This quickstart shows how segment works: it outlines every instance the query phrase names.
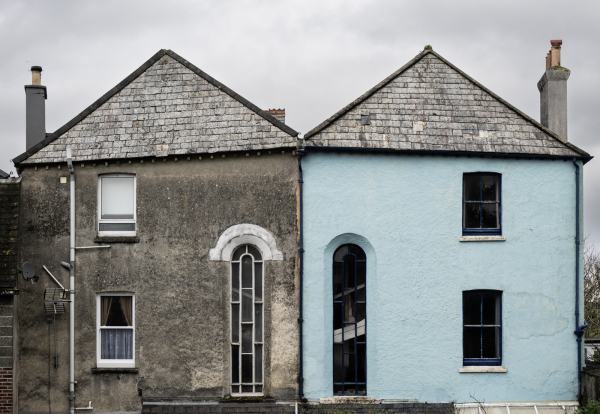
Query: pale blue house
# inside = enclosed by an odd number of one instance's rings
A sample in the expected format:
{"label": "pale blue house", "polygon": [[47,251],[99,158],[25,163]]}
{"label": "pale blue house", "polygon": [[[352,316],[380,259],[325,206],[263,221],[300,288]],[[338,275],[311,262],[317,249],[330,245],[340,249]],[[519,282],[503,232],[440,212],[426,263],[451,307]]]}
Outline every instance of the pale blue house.
{"label": "pale blue house", "polygon": [[581,271],[582,255],[577,243],[582,238],[582,166],[592,157],[566,140],[566,83],[570,71],[560,67],[560,44],[554,42],[546,72],[540,81],[542,124],[534,121],[468,76],[428,47],[402,68],[305,135],[301,154],[303,267],[303,396],[310,402],[327,402],[326,398],[367,396],[367,401],[475,402],[471,398],[504,406],[522,402],[534,402],[539,408],[566,405],[567,409],[577,400],[581,349],[578,344],[583,318]]}

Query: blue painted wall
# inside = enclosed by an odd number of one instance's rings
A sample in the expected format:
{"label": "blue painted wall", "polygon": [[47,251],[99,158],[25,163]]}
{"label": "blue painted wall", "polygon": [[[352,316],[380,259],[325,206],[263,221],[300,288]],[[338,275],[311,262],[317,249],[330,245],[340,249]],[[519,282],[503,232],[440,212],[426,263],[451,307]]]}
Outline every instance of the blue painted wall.
{"label": "blue painted wall", "polygon": [[[471,395],[481,401],[526,401],[575,400],[577,393],[577,346],[574,333],[575,171],[572,162],[373,154],[310,152],[302,159],[304,179],[304,293],[304,359],[305,397],[312,401],[332,396],[332,255],[336,248],[345,243],[357,243],[367,253],[367,395],[374,398],[437,401],[472,402]],[[503,291],[503,365],[508,373],[459,373],[462,363],[462,290],[494,289]],[[480,171],[502,173],[502,226],[505,242],[459,242],[462,232],[462,173]]]}

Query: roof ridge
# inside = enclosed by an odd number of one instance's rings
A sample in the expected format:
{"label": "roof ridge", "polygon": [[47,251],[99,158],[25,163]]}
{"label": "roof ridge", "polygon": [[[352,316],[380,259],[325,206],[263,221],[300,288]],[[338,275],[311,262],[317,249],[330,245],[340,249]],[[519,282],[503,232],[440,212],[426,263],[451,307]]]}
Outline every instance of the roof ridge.
{"label": "roof ridge", "polygon": [[198,68],[171,50],[161,49],[128,76],[73,118],[53,133],[49,134],[41,141],[18,156],[11,160],[17,165],[24,161],[57,139],[76,125],[144,73],[164,56],[169,56],[204,79],[248,108],[289,135],[296,137],[299,133],[259,108]]}
{"label": "roof ridge", "polygon": [[407,63],[373,87],[329,118],[305,134],[304,139],[309,140],[310,138],[323,130],[343,115],[360,104],[418,62],[427,55],[431,54],[435,56],[473,84],[507,107],[525,120],[533,124],[554,139],[571,150],[583,156],[590,156],[587,152],[574,145],[567,141],[563,141],[557,134],[523,112],[496,94],[468,75],[439,54],[431,49],[426,48]]}

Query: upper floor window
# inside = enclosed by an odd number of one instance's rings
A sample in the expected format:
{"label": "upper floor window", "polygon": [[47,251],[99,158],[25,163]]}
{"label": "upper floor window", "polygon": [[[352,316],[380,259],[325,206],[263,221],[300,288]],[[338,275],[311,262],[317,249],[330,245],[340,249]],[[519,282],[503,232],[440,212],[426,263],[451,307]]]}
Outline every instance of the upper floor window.
{"label": "upper floor window", "polygon": [[129,175],[104,175],[99,177],[98,188],[98,234],[102,236],[136,236],[136,180],[135,176]]}
{"label": "upper floor window", "polygon": [[501,175],[492,173],[469,173],[463,175],[463,234],[468,235],[501,235],[501,212],[500,195]]}
{"label": "upper floor window", "polygon": [[134,350],[135,324],[135,298],[133,294],[115,293],[107,293],[97,295],[97,367],[135,367]]}
{"label": "upper floor window", "polygon": [[488,366],[501,365],[502,332],[501,305],[501,292],[490,290],[463,291],[463,365],[481,365]]}

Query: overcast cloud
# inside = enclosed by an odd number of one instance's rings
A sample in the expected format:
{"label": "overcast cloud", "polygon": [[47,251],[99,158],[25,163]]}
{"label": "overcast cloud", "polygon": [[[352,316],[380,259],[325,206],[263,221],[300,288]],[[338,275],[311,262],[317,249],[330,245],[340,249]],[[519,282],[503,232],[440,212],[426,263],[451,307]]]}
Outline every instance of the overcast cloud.
{"label": "overcast cloud", "polygon": [[[403,65],[429,44],[441,55],[528,115],[539,120],[539,94],[536,85],[543,73],[550,39],[563,39],[562,64],[572,70],[569,82],[569,141],[594,155],[600,156],[600,55],[597,51],[600,38],[600,1],[526,1],[333,1],[329,0],[267,1],[81,1],[0,1],[0,91],[0,170],[14,171],[10,160],[25,151],[25,96],[23,86],[31,81],[30,66],[43,66],[42,82],[49,89],[46,104],[46,128],[48,132],[56,130],[132,72],[161,48],[171,49],[261,108],[286,108],[286,123],[304,134]],[[600,248],[600,160],[594,159],[584,167],[585,199],[585,231]]]}

